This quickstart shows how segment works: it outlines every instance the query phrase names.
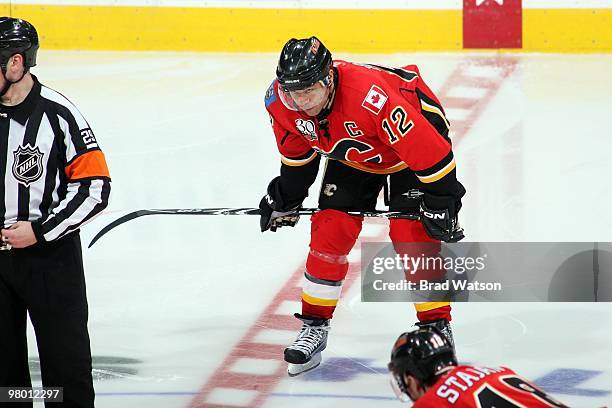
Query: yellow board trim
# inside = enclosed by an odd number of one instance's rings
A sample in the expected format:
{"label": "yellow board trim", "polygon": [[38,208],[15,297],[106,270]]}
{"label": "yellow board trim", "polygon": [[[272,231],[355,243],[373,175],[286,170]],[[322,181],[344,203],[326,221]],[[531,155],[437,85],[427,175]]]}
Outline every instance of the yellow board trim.
{"label": "yellow board trim", "polygon": [[[57,5],[1,4],[0,9],[1,14],[27,19],[38,28],[42,49],[125,50],[245,52],[278,52],[288,38],[316,34],[335,52],[395,53],[420,50],[439,51],[462,51],[463,10],[430,10],[302,9],[215,8],[134,6],[73,6]],[[507,50],[513,52],[612,52],[612,8],[592,9],[529,9],[523,9],[523,49]]]}
{"label": "yellow board trim", "polygon": [[338,302],[338,299],[323,299],[315,297],[309,295],[304,292],[302,292],[302,300],[312,305],[323,306],[336,306]]}
{"label": "yellow board trim", "polygon": [[450,306],[451,302],[425,302],[423,303],[414,303],[414,306],[417,312],[424,312],[428,311],[447,306]]}
{"label": "yellow board trim", "polygon": [[25,19],[33,23],[40,33],[42,49],[138,50],[217,51],[246,52],[261,51],[278,52],[289,38],[316,35],[334,52],[344,51],[385,53],[420,50],[460,50],[462,46],[462,10],[368,10],[364,9],[342,10],[302,9],[212,8],[162,7],[27,5],[13,4],[11,8],[4,6],[6,15],[11,10],[13,16]]}
{"label": "yellow board trim", "polygon": [[523,9],[523,49],[528,51],[561,52],[612,52],[612,9]]}

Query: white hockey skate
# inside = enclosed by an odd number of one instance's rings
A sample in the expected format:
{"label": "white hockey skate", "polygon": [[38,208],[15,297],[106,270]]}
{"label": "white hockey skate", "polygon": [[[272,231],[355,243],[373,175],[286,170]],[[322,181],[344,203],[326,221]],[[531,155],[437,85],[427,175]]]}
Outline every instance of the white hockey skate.
{"label": "white hockey skate", "polygon": [[284,350],[284,358],[288,365],[288,375],[293,377],[316,368],[322,361],[321,352],[326,348],[328,335],[330,328],[329,320],[313,318],[301,315],[296,313],[295,317],[301,320],[303,324],[299,334],[294,342]]}

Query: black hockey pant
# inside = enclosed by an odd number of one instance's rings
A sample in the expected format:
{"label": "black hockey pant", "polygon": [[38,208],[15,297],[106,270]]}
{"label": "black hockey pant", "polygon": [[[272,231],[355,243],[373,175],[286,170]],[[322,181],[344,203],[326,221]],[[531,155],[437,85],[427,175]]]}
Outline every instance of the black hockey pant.
{"label": "black hockey pant", "polygon": [[[43,387],[63,387],[64,403],[50,403],[45,406],[54,408],[67,407],[92,408],[94,404],[90,343],[87,327],[88,311],[80,238],[77,232],[50,243],[37,244],[29,248],[0,251],[0,387],[31,387],[31,379],[28,364],[26,333],[26,320],[28,312],[35,331],[39,355]],[[32,407],[32,403],[0,403],[0,408]]]}

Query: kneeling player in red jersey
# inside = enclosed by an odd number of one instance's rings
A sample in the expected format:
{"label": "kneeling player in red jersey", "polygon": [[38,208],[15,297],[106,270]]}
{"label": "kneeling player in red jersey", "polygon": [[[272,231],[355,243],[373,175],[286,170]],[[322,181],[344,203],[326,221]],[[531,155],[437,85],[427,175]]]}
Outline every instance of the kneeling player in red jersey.
{"label": "kneeling player in red jersey", "polygon": [[[321,155],[327,159],[319,201],[320,212],[312,216],[310,250],[307,258],[302,297],[302,313],[295,315],[304,323],[297,339],[283,352],[292,376],[317,366],[321,360],[321,351],[326,347],[329,325],[348,270],[347,256],[357,240],[362,227],[363,217],[348,215],[347,211],[374,211],[380,191],[387,186],[385,197],[390,210],[421,214],[422,221],[391,219],[389,235],[397,251],[403,253],[401,243],[428,243],[427,249],[434,253],[439,252],[440,241],[454,242],[463,238],[463,232],[456,221],[465,189],[456,179],[455,162],[448,133],[449,125],[440,102],[425,83],[415,65],[395,68],[333,60],[330,52],[315,36],[307,39],[290,39],[282,50],[274,80],[266,93],[265,102],[281,157],[280,175],[272,180],[260,205],[262,231],[295,225],[298,219],[297,212],[317,176]],[[430,302],[416,305],[419,325],[435,325],[452,341],[450,326],[450,302]]]}
{"label": "kneeling player in red jersey", "polygon": [[388,367],[392,375],[391,384],[398,398],[404,402],[414,401],[413,408],[442,408],[446,407],[461,408],[526,408],[567,407],[518,375],[511,369],[504,367],[493,368],[465,365],[458,365],[453,348],[442,334],[434,326],[404,333],[398,337],[393,347]]}

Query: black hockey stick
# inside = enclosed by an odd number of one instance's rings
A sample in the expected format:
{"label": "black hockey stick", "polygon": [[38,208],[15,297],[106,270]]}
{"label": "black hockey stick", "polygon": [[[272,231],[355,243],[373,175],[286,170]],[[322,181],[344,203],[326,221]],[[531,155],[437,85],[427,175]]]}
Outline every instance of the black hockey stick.
{"label": "black hockey stick", "polygon": [[[110,223],[94,236],[88,247],[90,248],[104,235],[116,227],[124,223],[139,217],[150,215],[260,215],[260,210],[257,208],[197,208],[193,209],[165,209],[139,210],[127,214]],[[416,220],[421,219],[418,214],[393,211],[346,211],[350,215],[368,217],[391,218],[400,218]],[[321,210],[317,208],[303,208],[297,211],[299,215],[311,215]]]}

